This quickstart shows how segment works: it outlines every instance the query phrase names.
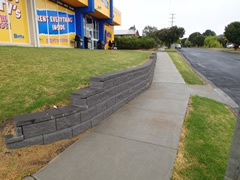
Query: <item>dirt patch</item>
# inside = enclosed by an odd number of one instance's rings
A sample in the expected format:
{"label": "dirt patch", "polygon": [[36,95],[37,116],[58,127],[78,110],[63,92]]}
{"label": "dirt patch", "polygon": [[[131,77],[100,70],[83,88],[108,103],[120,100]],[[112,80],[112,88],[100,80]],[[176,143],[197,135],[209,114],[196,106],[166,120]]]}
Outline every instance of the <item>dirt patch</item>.
{"label": "dirt patch", "polygon": [[14,126],[12,120],[8,120],[1,125],[0,130],[0,179],[15,180],[21,179],[28,175],[32,175],[46,165],[60,153],[80,138],[90,132],[92,130],[89,130],[82,134],[71,139],[59,141],[48,145],[39,145],[12,150],[8,150],[4,142],[4,136],[8,134],[14,134]]}

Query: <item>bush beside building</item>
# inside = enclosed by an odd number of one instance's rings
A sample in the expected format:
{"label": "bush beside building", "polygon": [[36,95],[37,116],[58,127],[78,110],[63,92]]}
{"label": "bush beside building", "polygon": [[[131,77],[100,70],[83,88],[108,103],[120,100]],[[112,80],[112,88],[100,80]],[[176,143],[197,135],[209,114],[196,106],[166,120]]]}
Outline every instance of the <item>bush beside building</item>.
{"label": "bush beside building", "polygon": [[157,45],[154,39],[145,37],[138,38],[136,37],[115,37],[115,42],[118,49],[150,49],[156,47]]}

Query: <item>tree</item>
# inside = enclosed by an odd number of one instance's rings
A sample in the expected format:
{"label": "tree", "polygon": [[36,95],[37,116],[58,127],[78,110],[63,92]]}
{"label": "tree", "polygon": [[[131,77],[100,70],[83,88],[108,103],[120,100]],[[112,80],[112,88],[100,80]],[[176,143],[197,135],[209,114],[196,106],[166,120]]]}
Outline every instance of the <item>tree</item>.
{"label": "tree", "polygon": [[158,33],[158,29],[157,28],[153,26],[154,27],[150,26],[146,26],[143,30],[143,34],[142,35],[149,38],[153,38],[157,44],[160,44],[160,41],[157,34]]}
{"label": "tree", "polygon": [[192,43],[187,39],[184,44],[186,48],[187,47],[191,47],[192,45]]}
{"label": "tree", "polygon": [[182,47],[185,47],[185,43],[187,39],[188,38],[183,38],[182,40],[181,38],[181,43]]}
{"label": "tree", "polygon": [[207,29],[202,35],[206,37],[209,36],[216,36],[216,33],[215,32],[210,30],[211,29]]}
{"label": "tree", "polygon": [[170,28],[164,28],[158,31],[158,36],[160,40],[166,44],[169,49],[171,45],[172,44],[178,40],[180,38],[182,38],[185,33],[185,32],[184,28],[175,26],[174,26]]}
{"label": "tree", "polygon": [[217,37],[215,36],[207,36],[204,41],[204,46],[208,48],[220,48],[223,46],[217,41]]}
{"label": "tree", "polygon": [[224,35],[220,35],[216,37],[218,38],[217,39],[220,44],[224,47],[226,46],[227,40],[225,36]]}
{"label": "tree", "polygon": [[130,27],[129,30],[133,30],[136,31],[136,29],[135,25],[134,25]]}
{"label": "tree", "polygon": [[189,41],[193,44],[191,45],[199,47],[203,46],[205,37],[200,33],[198,32],[194,32],[196,33],[192,33],[189,37],[189,39],[188,37]]}
{"label": "tree", "polygon": [[154,37],[156,31],[157,33],[158,29],[157,28],[153,26],[154,27],[150,26],[146,26],[143,30],[143,31],[142,35],[148,37]]}
{"label": "tree", "polygon": [[225,37],[229,40],[227,41],[234,43],[234,46],[235,50],[237,49],[240,44],[240,22],[234,22],[225,27],[225,31],[224,33]]}

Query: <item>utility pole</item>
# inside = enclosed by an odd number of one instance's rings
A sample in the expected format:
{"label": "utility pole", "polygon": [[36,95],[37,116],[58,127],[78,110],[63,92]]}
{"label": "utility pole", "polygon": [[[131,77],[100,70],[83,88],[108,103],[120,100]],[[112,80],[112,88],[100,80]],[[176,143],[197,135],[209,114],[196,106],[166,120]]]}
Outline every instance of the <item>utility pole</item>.
{"label": "utility pole", "polygon": [[173,13],[170,14],[170,18],[171,22],[170,20],[171,26],[172,27],[175,22],[174,20],[177,18],[175,16],[177,15]]}

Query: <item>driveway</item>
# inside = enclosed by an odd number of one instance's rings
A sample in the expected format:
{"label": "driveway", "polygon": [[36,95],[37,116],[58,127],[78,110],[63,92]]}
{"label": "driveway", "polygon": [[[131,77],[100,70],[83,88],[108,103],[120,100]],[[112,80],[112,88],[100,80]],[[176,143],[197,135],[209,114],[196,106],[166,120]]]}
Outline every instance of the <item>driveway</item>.
{"label": "driveway", "polygon": [[184,48],[180,50],[180,51],[186,59],[190,62],[193,67],[194,68],[202,74],[219,88],[227,94],[239,105],[240,105],[240,54],[238,53],[233,53],[213,50],[193,48]]}

